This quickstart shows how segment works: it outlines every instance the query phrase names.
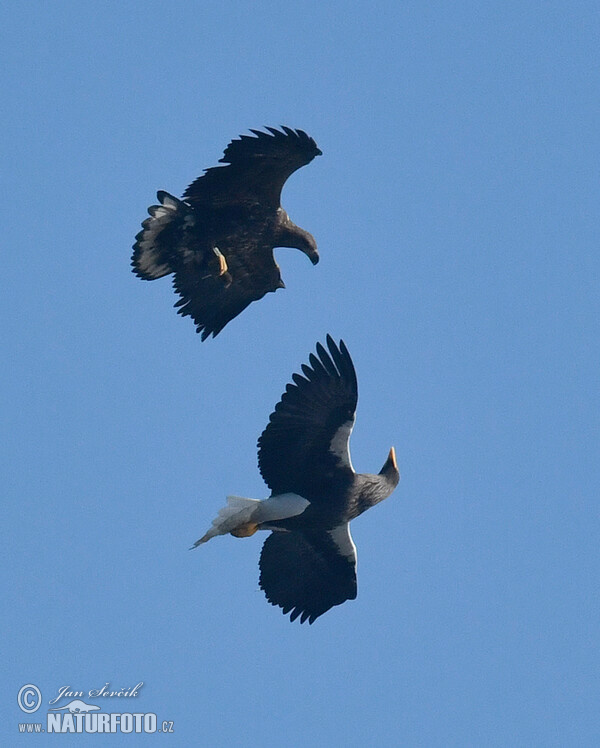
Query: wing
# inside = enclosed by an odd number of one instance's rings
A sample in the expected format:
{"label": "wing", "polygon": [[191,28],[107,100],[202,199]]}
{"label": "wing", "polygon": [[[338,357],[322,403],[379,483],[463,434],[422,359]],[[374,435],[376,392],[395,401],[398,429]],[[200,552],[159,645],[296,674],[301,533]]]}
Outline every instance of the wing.
{"label": "wing", "polygon": [[332,491],[343,491],[354,476],[349,451],[349,439],[354,423],[358,395],[356,373],[348,351],[343,341],[337,346],[329,334],[327,338],[328,353],[320,343],[316,348],[318,356],[310,355],[310,366],[302,365],[304,376],[293,374],[293,384],[288,384],[285,392],[270,417],[269,422],[258,441],[258,459],[261,475],[274,494],[294,492],[313,502],[330,500]]}
{"label": "wing", "polygon": [[244,252],[239,250],[226,255],[228,266],[228,280],[214,272],[206,272],[207,262],[202,258],[184,262],[175,270],[173,286],[181,298],[175,305],[182,316],[191,316],[203,341],[211,335],[215,337],[225,325],[238,315],[252,302],[260,299],[269,291],[274,291],[279,287],[283,287],[278,268],[270,248],[262,252]]}
{"label": "wing", "polygon": [[282,130],[267,127],[267,133],[251,129],[254,136],[244,135],[228,144],[221,162],[227,166],[209,168],[187,188],[184,197],[191,205],[203,208],[242,203],[256,203],[275,209],[279,206],[282,187],[289,176],[295,171],[308,163],[321,153],[314,140],[303,131],[282,126]]}
{"label": "wing", "polygon": [[272,532],[263,545],[260,558],[260,585],[270,603],[281,607],[284,614],[291,613],[290,618],[293,622],[299,615],[301,624],[307,619],[311,625],[315,619],[331,608],[357,596],[356,563],[356,550],[350,534],[349,524],[345,523],[330,531],[290,532],[278,531]]}

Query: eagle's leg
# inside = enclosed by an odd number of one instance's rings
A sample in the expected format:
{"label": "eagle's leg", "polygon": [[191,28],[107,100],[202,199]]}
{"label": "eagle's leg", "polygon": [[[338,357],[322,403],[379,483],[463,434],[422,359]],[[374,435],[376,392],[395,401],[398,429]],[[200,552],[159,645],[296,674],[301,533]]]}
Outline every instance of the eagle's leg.
{"label": "eagle's leg", "polygon": [[219,275],[221,276],[225,274],[228,270],[228,265],[225,256],[221,252],[218,247],[214,246],[213,251],[217,258],[219,263]]}
{"label": "eagle's leg", "polygon": [[251,522],[246,523],[241,525],[234,529],[230,534],[235,537],[241,538],[250,536],[257,532],[259,526],[255,523]]}
{"label": "eagle's leg", "polygon": [[228,270],[228,264],[225,257],[218,247],[213,247],[213,251],[217,258],[219,265],[219,277],[222,279],[226,286],[230,285],[232,281],[232,277]]}

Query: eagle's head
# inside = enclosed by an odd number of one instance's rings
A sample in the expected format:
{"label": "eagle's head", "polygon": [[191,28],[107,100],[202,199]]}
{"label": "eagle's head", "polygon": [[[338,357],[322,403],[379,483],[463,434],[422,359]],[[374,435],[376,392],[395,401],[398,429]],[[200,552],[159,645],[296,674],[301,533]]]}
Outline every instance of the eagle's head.
{"label": "eagle's head", "polygon": [[284,209],[279,207],[277,213],[277,226],[275,236],[276,246],[282,246],[298,249],[308,256],[314,266],[320,259],[315,239],[309,232],[293,223]]}
{"label": "eagle's head", "polygon": [[305,241],[300,242],[304,245],[297,247],[308,256],[313,265],[316,265],[319,261],[320,257],[317,249],[317,245],[315,240],[313,236],[309,233],[305,231],[305,236],[301,238]]}

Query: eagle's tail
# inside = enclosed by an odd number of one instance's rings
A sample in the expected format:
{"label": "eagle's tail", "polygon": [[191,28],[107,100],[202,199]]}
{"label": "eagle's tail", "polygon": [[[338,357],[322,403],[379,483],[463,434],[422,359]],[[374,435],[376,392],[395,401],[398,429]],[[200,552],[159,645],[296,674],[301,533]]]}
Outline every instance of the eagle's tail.
{"label": "eagle's tail", "polygon": [[212,527],[206,532],[204,536],[194,543],[192,549],[206,542],[217,535],[221,535],[239,531],[243,526],[247,526],[251,521],[257,509],[263,502],[260,500],[245,498],[236,496],[227,496],[227,505],[220,509],[217,516],[212,523]]}
{"label": "eagle's tail", "polygon": [[301,514],[309,504],[308,500],[296,494],[288,493],[271,496],[263,500],[252,499],[235,496],[227,496],[227,505],[220,509],[218,515],[213,521],[212,526],[191,548],[197,547],[216,536],[230,533],[236,537],[248,537],[260,529],[277,529],[277,522]]}
{"label": "eagle's tail", "polygon": [[137,234],[132,259],[133,272],[139,277],[145,280],[153,280],[167,275],[175,270],[174,262],[177,256],[178,245],[186,230],[194,224],[194,217],[192,208],[186,203],[164,191],[160,191],[156,194],[161,205],[153,205],[148,208],[149,217],[142,222],[142,230]]}

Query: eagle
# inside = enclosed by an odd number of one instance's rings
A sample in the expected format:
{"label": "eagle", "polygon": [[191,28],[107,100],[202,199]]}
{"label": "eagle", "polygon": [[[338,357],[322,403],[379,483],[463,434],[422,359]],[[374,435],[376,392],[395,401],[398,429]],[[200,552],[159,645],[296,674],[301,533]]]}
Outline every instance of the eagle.
{"label": "eagle", "polygon": [[358,395],[356,372],[349,353],[343,341],[337,345],[329,334],[326,339],[328,351],[319,342],[307,365],[302,365],[302,374],[294,373],[258,442],[258,463],[261,474],[271,491],[270,497],[262,500],[230,496],[207,532],[191,548],[196,548],[217,535],[230,534],[236,537],[247,537],[259,530],[272,531],[264,543],[260,556],[260,586],[270,603],[279,607],[294,620],[312,623],[331,608],[357,596],[356,548],[351,536],[349,523],[368,509],[388,497],[397,485],[400,477],[393,446],[379,474],[360,474],[355,472],[350,458],[349,441],[354,424]]}
{"label": "eagle", "polygon": [[285,287],[273,253],[274,247],[289,247],[301,250],[315,265],[319,260],[316,242],[310,233],[294,224],[280,204],[281,190],[290,175],[322,153],[313,139],[302,130],[282,126],[281,130],[266,126],[266,132],[250,129],[251,135],[242,135],[230,142],[219,162],[226,165],[209,168],[187,187],[182,200],[162,190],[157,193],[158,204],[148,207],[150,217],[144,220],[133,247],[132,270],[142,280],[154,280],[173,273],[173,288],[180,297],[175,305],[181,315],[191,317],[202,340],[216,335],[252,302],[260,299],[267,293]]}

